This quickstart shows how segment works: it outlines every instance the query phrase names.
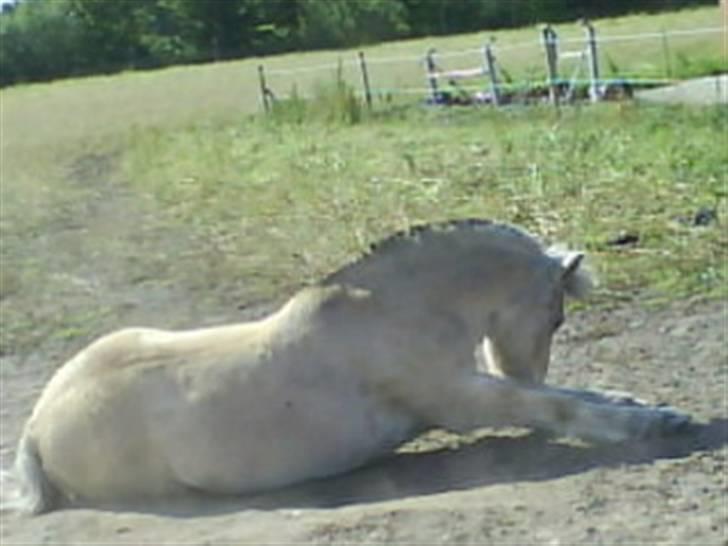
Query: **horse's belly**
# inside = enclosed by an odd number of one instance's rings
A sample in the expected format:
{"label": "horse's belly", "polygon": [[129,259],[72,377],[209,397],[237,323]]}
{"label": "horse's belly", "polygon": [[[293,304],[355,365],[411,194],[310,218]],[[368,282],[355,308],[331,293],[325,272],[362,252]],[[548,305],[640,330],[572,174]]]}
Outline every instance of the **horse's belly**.
{"label": "horse's belly", "polygon": [[170,464],[183,483],[204,490],[231,493],[247,493],[286,485],[305,480],[344,472],[384,454],[411,437],[415,426],[411,418],[353,389],[332,389],[300,390],[283,396],[279,393],[263,400],[257,394],[241,392],[236,399],[222,403],[211,400],[203,402],[182,420],[178,419],[173,427],[167,426],[167,446],[177,445],[178,449],[169,451]]}

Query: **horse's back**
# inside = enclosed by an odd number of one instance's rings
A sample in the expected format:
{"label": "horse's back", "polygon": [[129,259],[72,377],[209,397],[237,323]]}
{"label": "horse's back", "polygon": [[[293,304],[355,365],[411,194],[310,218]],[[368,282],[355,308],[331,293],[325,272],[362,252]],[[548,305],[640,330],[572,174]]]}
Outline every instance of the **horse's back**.
{"label": "horse's back", "polygon": [[47,384],[26,427],[25,434],[35,443],[44,468],[52,481],[70,496],[109,498],[132,496],[141,491],[154,496],[176,491],[179,486],[167,459],[156,438],[155,423],[168,412],[181,412],[190,402],[191,389],[198,386],[185,383],[195,367],[208,367],[201,376],[214,384],[224,382],[226,378],[216,378],[215,364],[231,366],[239,360],[240,347],[232,342],[236,338],[254,337],[241,325],[214,329],[173,332],[139,328],[121,330],[103,337],[88,346],[60,368]]}
{"label": "horse's back", "polygon": [[[259,365],[246,370],[236,369],[234,374],[211,390],[194,392],[195,404],[185,404],[183,410],[160,420],[159,434],[167,437],[163,445],[172,446],[180,437],[190,439],[184,449],[169,453],[177,473],[196,488],[226,492],[249,492],[293,483],[304,479],[329,475],[352,468],[400,443],[412,430],[411,420],[384,404],[367,386],[367,370],[362,367],[353,347],[334,346],[357,321],[342,324],[343,315],[356,312],[366,305],[366,294],[360,291],[335,287],[313,287],[302,292],[267,323],[268,342],[259,355]],[[208,461],[208,465],[199,465],[200,460]]]}

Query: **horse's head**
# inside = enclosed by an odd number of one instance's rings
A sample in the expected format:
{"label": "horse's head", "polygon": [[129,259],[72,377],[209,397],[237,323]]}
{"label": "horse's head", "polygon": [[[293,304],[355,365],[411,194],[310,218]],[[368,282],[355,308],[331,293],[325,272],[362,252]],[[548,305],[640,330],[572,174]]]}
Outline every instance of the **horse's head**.
{"label": "horse's head", "polygon": [[579,298],[585,296],[591,285],[589,275],[580,267],[583,257],[582,253],[564,253],[551,250],[548,254],[548,265],[534,277],[530,276],[507,293],[507,301],[489,316],[483,349],[487,371],[495,375],[509,377],[523,382],[542,383],[547,372],[553,335],[564,320],[564,295]]}
{"label": "horse's head", "polygon": [[589,275],[579,268],[584,254],[544,249],[540,242],[520,228],[479,219],[465,219],[416,227],[395,234],[373,245],[370,253],[330,274],[323,282],[350,285],[369,290],[399,312],[406,312],[422,320],[430,314],[437,315],[439,321],[457,318],[462,330],[463,345],[456,348],[451,338],[449,348],[469,364],[473,349],[487,337],[479,356],[485,357],[481,365],[494,374],[534,383],[542,382],[548,369],[552,336],[563,320],[564,295],[579,297],[589,291]]}

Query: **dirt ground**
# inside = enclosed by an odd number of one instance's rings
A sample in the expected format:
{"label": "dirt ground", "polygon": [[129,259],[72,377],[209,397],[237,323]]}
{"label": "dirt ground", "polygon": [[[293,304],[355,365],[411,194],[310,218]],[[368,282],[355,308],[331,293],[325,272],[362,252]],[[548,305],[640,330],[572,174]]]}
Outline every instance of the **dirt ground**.
{"label": "dirt ground", "polygon": [[[389,459],[347,475],[246,499],[213,499],[150,511],[68,509],[33,518],[3,512],[0,521],[1,544],[287,544],[404,543],[427,544],[663,544],[728,545],[726,459],[728,448],[726,302],[680,301],[658,309],[644,305],[638,297],[614,307],[572,313],[557,337],[549,383],[571,387],[622,390],[653,403],[665,403],[692,414],[700,425],[685,435],[655,442],[599,448],[518,431],[484,431],[465,438],[436,430],[406,446]],[[105,181],[53,216],[53,228],[23,236],[21,245],[9,234],[4,242],[17,260],[31,255],[42,270],[44,284],[27,286],[32,280],[15,279],[16,289],[2,293],[3,329],[28,340],[26,309],[33,309],[36,317],[88,317],[63,335],[41,330],[29,343],[8,344],[2,356],[0,465],[9,467],[19,433],[40,390],[53,369],[98,334],[126,325],[178,327],[236,321],[248,314],[238,295],[244,293],[244,277],[210,285],[183,277],[185,264],[207,259],[205,247],[180,226],[164,221],[147,200]],[[101,158],[89,158],[69,173],[69,178],[105,180]]]}

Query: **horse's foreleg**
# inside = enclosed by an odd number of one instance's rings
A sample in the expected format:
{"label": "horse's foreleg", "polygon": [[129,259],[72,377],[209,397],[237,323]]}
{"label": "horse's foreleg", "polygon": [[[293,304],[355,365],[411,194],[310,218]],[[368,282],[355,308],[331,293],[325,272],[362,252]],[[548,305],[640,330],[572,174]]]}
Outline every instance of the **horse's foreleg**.
{"label": "horse's foreleg", "polygon": [[688,416],[672,410],[636,405],[620,405],[589,401],[588,397],[583,398],[580,392],[546,387],[530,387],[508,380],[473,374],[446,382],[438,388],[439,395],[422,408],[426,418],[431,424],[462,432],[485,426],[523,426],[545,429],[558,434],[574,436],[593,441],[617,442],[633,438],[640,438],[670,434],[684,429],[691,420]]}

